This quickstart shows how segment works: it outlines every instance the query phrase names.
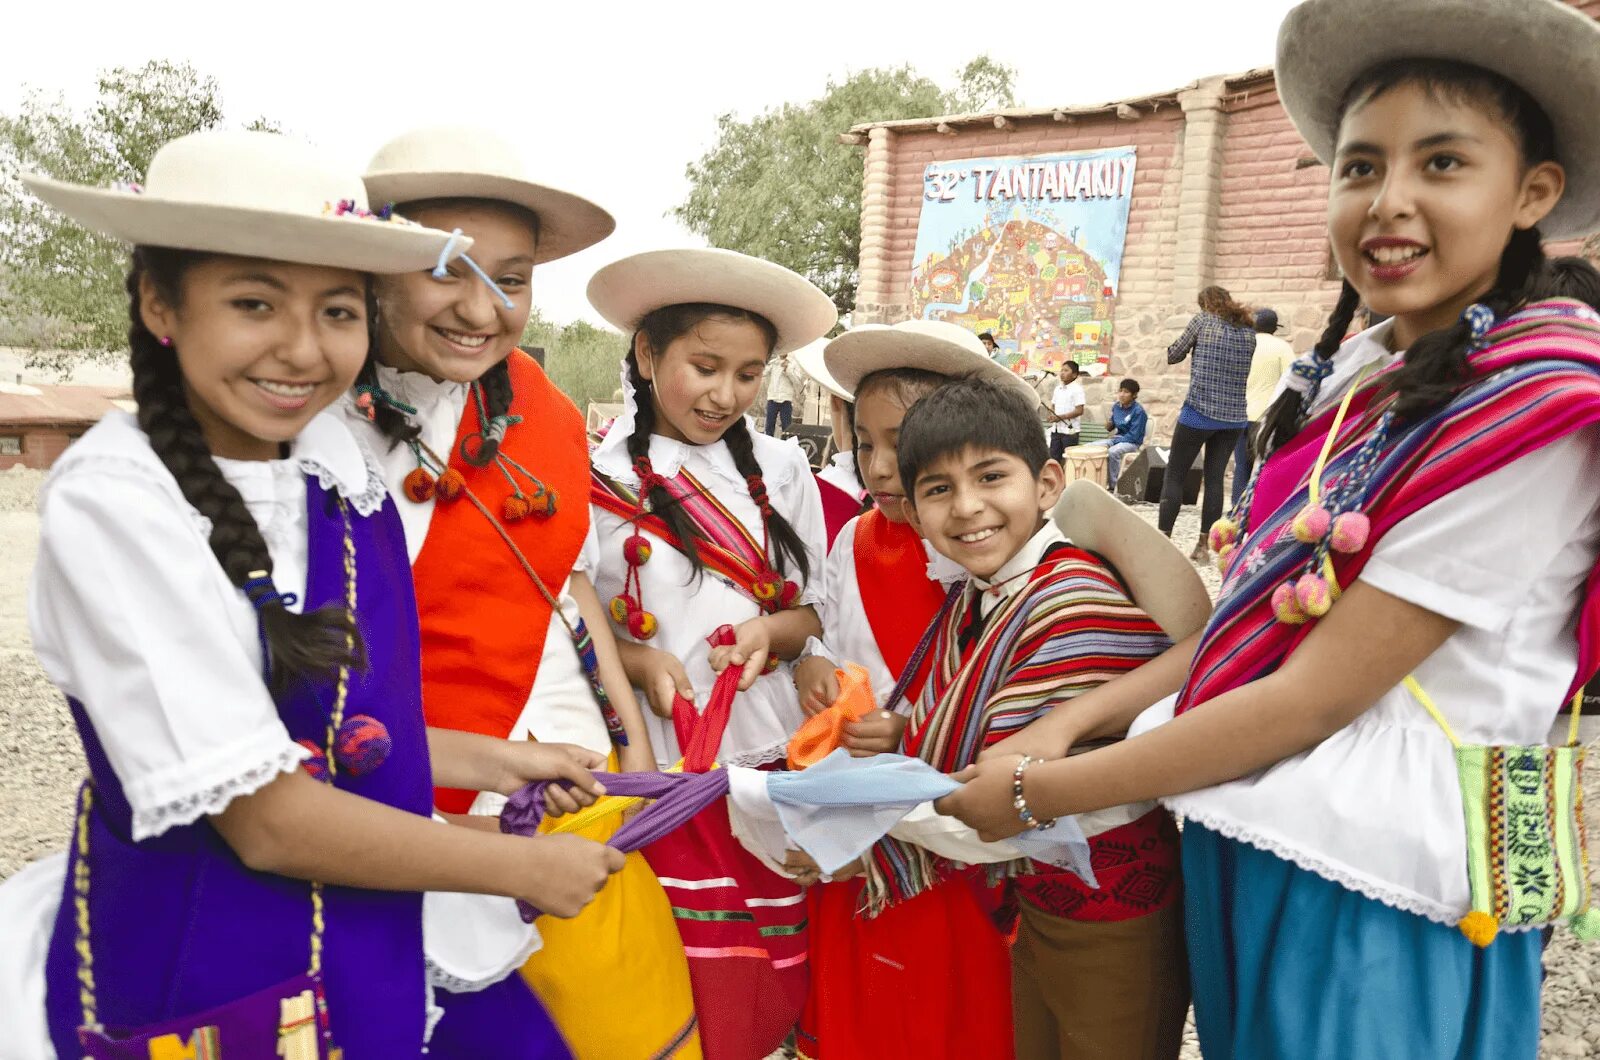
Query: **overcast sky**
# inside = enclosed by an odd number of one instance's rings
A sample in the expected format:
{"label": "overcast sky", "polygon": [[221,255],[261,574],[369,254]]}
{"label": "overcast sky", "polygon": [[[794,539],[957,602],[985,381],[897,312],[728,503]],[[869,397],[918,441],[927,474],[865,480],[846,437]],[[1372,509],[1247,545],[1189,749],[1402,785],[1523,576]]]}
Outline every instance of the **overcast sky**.
{"label": "overcast sky", "polygon": [[51,0],[7,6],[5,61],[0,66],[0,109],[13,110],[28,87],[89,99],[97,69],[161,59],[188,61],[218,79],[231,121],[266,115],[360,170],[381,143],[412,126],[459,122],[496,128],[520,144],[536,177],[594,199],[617,216],[618,232],[597,247],[537,271],[534,303],[551,320],[597,319],[582,294],[589,275],[611,260],[640,250],[701,243],[665,214],[686,196],[685,166],[713,145],[718,114],[749,116],[786,101],[806,101],[854,70],[907,63],[946,86],[965,62],[981,52],[1016,68],[1018,104],[1029,107],[1095,103],[1176,87],[1209,74],[1238,72],[1271,63],[1277,25],[1293,0],[1107,0],[1062,4],[929,0],[813,0],[804,4],[737,0],[627,4],[590,0],[366,5],[304,0],[112,3]]}

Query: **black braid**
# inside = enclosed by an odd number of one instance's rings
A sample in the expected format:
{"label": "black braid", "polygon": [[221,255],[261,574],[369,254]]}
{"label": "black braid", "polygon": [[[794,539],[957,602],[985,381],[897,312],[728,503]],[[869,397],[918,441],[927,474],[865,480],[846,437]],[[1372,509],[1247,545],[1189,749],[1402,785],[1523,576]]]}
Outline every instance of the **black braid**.
{"label": "black braid", "polygon": [[[697,543],[706,540],[689,517],[684,514],[677,500],[664,488],[657,486],[647,491],[640,499],[648,502],[652,514],[664,520],[683,546],[683,551],[695,569],[697,578],[704,568]],[[656,424],[656,413],[650,384],[641,373],[631,346],[626,362],[630,381],[635,393],[636,412],[633,432],[628,437],[626,447],[632,462],[649,456],[651,438]]]}
{"label": "black braid", "polygon": [[[480,430],[487,427],[489,421],[496,417],[508,414],[513,398],[508,358],[499,362],[484,373],[477,382],[484,399],[487,412]],[[464,449],[461,456],[469,462],[477,466],[487,466],[498,453],[500,442],[499,437],[490,437],[486,433],[481,435],[479,445],[470,455]]]}
{"label": "black braid", "polygon": [[[768,505],[767,530],[772,546],[770,559],[778,573],[787,574],[791,563],[798,570],[802,581],[809,579],[810,573],[809,560],[802,538],[775,506]],[[723,435],[723,440],[727,445],[737,468],[747,479],[762,479],[762,469],[754,453],[754,442],[745,417],[740,415]]]}
{"label": "black braid", "polygon": [[[254,572],[272,572],[273,561],[256,523],[235,487],[226,479],[213,458],[199,423],[187,402],[177,357],[146,328],[140,309],[140,277],[147,274],[164,300],[179,306],[183,271],[201,259],[193,254],[161,248],[138,247],[126,283],[130,304],[130,361],[138,420],[154,451],[173,476],[186,500],[212,523],[209,545],[230,581],[241,588]],[[341,605],[296,615],[278,602],[265,605],[259,613],[270,656],[270,670],[274,684],[280,688],[293,678],[330,675],[343,665],[365,666],[364,651],[358,629]],[[347,650],[347,636],[355,637],[355,652]]]}
{"label": "black braid", "polygon": [[[1287,388],[1274,402],[1263,418],[1263,424],[1254,441],[1256,460],[1264,460],[1265,456],[1294,437],[1306,421],[1301,393]],[[1360,304],[1360,293],[1345,279],[1337,302],[1322,333],[1312,351],[1321,363],[1328,363],[1340,347]]]}
{"label": "black braid", "polygon": [[[1470,325],[1459,319],[1449,327],[1430,332],[1416,340],[1406,352],[1403,364],[1392,373],[1384,393],[1397,395],[1393,408],[1398,419],[1415,419],[1440,409],[1456,395],[1469,377]],[[1503,252],[1494,287],[1476,301],[1492,309],[1499,321],[1533,297],[1544,272],[1545,257],[1538,228],[1514,231]]]}
{"label": "black braid", "polygon": [[[396,445],[415,440],[420,434],[420,427],[412,423],[405,414],[382,401],[374,401],[372,408],[374,422],[393,450]],[[366,386],[377,390],[381,389],[377,373],[378,351],[380,343],[379,305],[373,285],[369,279],[366,300],[368,319],[369,353],[356,379],[356,387]]]}

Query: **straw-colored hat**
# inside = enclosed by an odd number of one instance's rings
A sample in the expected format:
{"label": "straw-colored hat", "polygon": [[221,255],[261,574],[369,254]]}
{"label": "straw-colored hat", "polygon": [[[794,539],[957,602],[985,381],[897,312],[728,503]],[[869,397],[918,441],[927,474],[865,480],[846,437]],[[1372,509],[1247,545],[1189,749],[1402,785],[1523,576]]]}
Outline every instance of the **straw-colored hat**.
{"label": "straw-colored hat", "polygon": [[[824,352],[829,340],[819,339],[794,352],[794,357],[801,370],[830,394],[845,401],[853,401],[853,394],[841,386],[828,370],[824,360]],[[881,325],[861,325],[865,327],[884,327]]]}
{"label": "straw-colored hat", "polygon": [[1390,59],[1419,58],[1451,60],[1491,70],[1519,86],[1540,105],[1554,126],[1557,156],[1568,176],[1564,196],[1540,225],[1541,234],[1552,239],[1580,237],[1600,228],[1600,24],[1559,0],[1307,0],[1290,11],[1279,30],[1276,65],[1277,91],[1293,123],[1320,160],[1332,164],[1342,104],[1350,86],[1367,70]]}
{"label": "straw-colored hat", "polygon": [[824,355],[825,365],[839,385],[854,393],[865,376],[873,372],[893,368],[916,368],[957,378],[976,376],[1013,386],[1033,405],[1039,401],[1036,391],[1022,377],[992,359],[982,342],[969,330],[944,321],[910,320],[889,327],[867,326],[854,329],[828,342]]}
{"label": "straw-colored hat", "polygon": [[361,178],[329,165],[323,156],[307,144],[273,133],[216,130],[184,135],[157,150],[143,185],[95,188],[58,181],[39,174],[24,174],[22,181],[39,198],[86,227],[129,243],[382,273],[409,272],[434,266],[449,246],[449,258],[468,250],[472,240],[410,223],[401,217],[370,214]]}
{"label": "straw-colored hat", "polygon": [[675,249],[646,252],[613,262],[596,273],[587,287],[588,300],[602,317],[623,332],[632,333],[647,314],[663,307],[689,303],[707,303],[729,306],[761,315],[775,327],[778,337],[774,352],[791,352],[826,335],[838,320],[832,300],[815,285],[791,270],[765,260],[723,249]]}
{"label": "straw-colored hat", "polygon": [[606,238],[616,228],[612,215],[591,201],[531,179],[517,150],[492,132],[468,127],[446,126],[413,130],[385,144],[373,157],[364,178],[371,201],[405,203],[438,198],[479,198],[512,203],[532,211],[539,218],[539,235],[535,262],[547,262],[576,253]]}

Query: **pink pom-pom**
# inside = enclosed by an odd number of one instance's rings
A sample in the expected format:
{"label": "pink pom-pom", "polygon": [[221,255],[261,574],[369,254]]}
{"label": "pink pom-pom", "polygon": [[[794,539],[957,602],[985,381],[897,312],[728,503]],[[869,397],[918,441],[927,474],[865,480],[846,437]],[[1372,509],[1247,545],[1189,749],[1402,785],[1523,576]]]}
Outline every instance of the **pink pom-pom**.
{"label": "pink pom-pom", "polygon": [[1322,506],[1308,505],[1297,514],[1292,523],[1292,533],[1297,540],[1305,544],[1315,544],[1328,534],[1332,521],[1330,513]]}
{"label": "pink pom-pom", "polygon": [[335,742],[335,756],[341,768],[353,776],[361,776],[371,772],[383,764],[392,750],[392,740],[385,724],[368,715],[358,714],[345,720],[339,729]]}
{"label": "pink pom-pom", "polygon": [[1296,595],[1295,586],[1291,583],[1283,583],[1274,590],[1271,600],[1275,616],[1279,622],[1291,625],[1304,624],[1308,618],[1300,608]]}
{"label": "pink pom-pom", "polygon": [[1320,617],[1326,614],[1331,607],[1332,601],[1331,589],[1328,583],[1322,576],[1315,574],[1305,574],[1295,583],[1294,595],[1301,611],[1311,617]]}
{"label": "pink pom-pom", "polygon": [[1240,526],[1230,518],[1222,518],[1213,524],[1208,534],[1208,542],[1212,551],[1220,553],[1224,548],[1236,542]]}
{"label": "pink pom-pom", "polygon": [[1330,546],[1335,551],[1347,554],[1359,552],[1365,547],[1370,537],[1371,527],[1369,518],[1361,512],[1346,512],[1337,517],[1332,525]]}
{"label": "pink pom-pom", "polygon": [[1238,551],[1237,545],[1231,542],[1223,545],[1215,551],[1216,563],[1218,570],[1225,575],[1231,566],[1234,558]]}

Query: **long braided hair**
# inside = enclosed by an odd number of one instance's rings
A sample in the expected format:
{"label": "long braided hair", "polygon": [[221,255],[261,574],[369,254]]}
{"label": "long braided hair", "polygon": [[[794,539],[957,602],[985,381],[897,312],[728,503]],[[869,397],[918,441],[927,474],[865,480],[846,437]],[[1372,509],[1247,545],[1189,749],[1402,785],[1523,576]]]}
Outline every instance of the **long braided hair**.
{"label": "long braided hair", "polygon": [[[776,344],[777,330],[762,316],[739,308],[703,303],[689,303],[655,309],[639,323],[625,362],[637,405],[633,432],[627,437],[627,451],[636,465],[649,459],[650,439],[659,418],[650,385],[639,369],[637,347],[642,335],[658,359],[671,343],[712,317],[753,322],[763,333],[769,353]],[[809,558],[802,538],[770,502],[750,431],[742,411],[722,436],[762,516],[773,547],[769,561],[780,575],[798,569],[802,580],[810,578]],[[697,574],[705,569],[696,544],[705,539],[666,488],[654,484],[643,490],[654,514],[663,519],[682,543]]]}
{"label": "long braided hair", "polygon": [[[1471,64],[1439,59],[1401,59],[1379,64],[1354,82],[1346,94],[1342,110],[1370,101],[1402,85],[1416,85],[1427,93],[1487,108],[1504,120],[1518,143],[1524,170],[1557,157],[1553,128],[1547,115],[1523,89],[1499,75]],[[1427,415],[1449,402],[1469,378],[1468,356],[1472,347],[1471,326],[1460,320],[1420,337],[1406,351],[1403,364],[1391,374],[1384,393],[1396,396],[1393,408],[1398,419],[1407,420]],[[1502,254],[1494,286],[1476,301],[1490,308],[1498,321],[1537,295],[1546,260],[1537,227],[1512,232]],[[1286,390],[1269,409],[1257,441],[1259,457],[1289,441],[1307,421],[1308,403],[1296,391]],[[1324,364],[1330,362],[1350,325],[1361,299],[1347,279],[1327,326],[1312,352]]]}
{"label": "long braided hair", "polygon": [[[212,455],[185,394],[184,381],[174,349],[162,345],[144,324],[140,302],[140,277],[147,277],[162,299],[174,308],[181,305],[183,273],[204,259],[204,255],[165,248],[136,247],[126,284],[130,305],[130,360],[138,422],[158,457],[173,476],[186,500],[212,523],[209,546],[230,581],[242,589],[253,576],[272,575],[273,560],[256,523],[236,488],[225,478]],[[365,666],[364,648],[353,618],[337,605],[299,614],[289,611],[280,597],[269,600],[258,610],[273,684],[281,688],[296,678],[330,675],[345,665]]]}

